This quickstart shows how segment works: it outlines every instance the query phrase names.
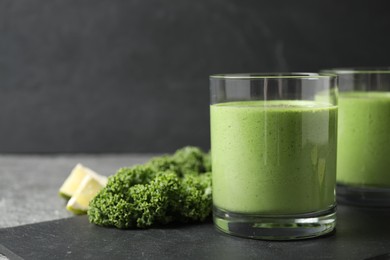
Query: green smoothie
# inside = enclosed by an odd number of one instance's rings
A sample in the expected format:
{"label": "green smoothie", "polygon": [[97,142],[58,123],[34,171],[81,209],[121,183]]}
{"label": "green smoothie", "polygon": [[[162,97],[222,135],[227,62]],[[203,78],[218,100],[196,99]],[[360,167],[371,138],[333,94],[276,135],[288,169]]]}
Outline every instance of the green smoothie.
{"label": "green smoothie", "polygon": [[337,122],[337,107],[328,104],[311,101],[246,101],[222,103],[211,105],[211,142],[213,177],[213,204],[220,209],[237,213],[246,213],[267,215],[278,214],[297,214],[313,212],[330,208],[335,202],[336,162]]}
{"label": "green smoothie", "polygon": [[390,92],[341,92],[339,98],[339,129],[337,179],[339,183],[363,187],[367,186],[376,187],[390,187]]}

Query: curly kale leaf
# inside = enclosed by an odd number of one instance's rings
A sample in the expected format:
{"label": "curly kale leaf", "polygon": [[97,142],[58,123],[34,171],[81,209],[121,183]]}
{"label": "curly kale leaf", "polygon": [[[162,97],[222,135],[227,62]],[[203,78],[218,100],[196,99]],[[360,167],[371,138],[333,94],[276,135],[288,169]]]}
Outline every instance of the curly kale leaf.
{"label": "curly kale leaf", "polygon": [[179,188],[179,195],[180,199],[176,205],[176,210],[179,214],[179,220],[183,222],[198,221],[203,221],[210,215],[212,207],[212,201],[211,178],[211,174],[212,173],[208,172],[198,176],[192,175],[187,175],[181,180],[181,184]]}
{"label": "curly kale leaf", "polygon": [[[137,181],[146,180],[149,178],[141,179],[146,176],[139,176],[136,172],[125,170],[121,171],[122,178],[113,178],[109,180],[107,187],[100,192],[90,203],[88,213],[90,222],[105,226],[114,226],[118,228],[133,228],[135,227],[142,228],[150,226],[155,223],[168,223],[172,221],[173,217],[167,214],[169,209],[172,197],[175,196],[179,188],[179,180],[174,172],[161,172],[154,174],[154,178],[146,183]],[[125,182],[120,182],[116,180],[127,180],[135,184],[130,186]]]}
{"label": "curly kale leaf", "polygon": [[188,146],[178,150],[172,155],[166,155],[158,157],[153,158],[146,164],[156,171],[164,171],[169,170],[173,171],[181,177],[187,174],[197,174],[206,172],[210,171],[211,167],[210,162],[209,155],[202,152],[202,150],[196,147],[192,147]]}
{"label": "curly kale leaf", "polygon": [[206,171],[210,170],[210,164],[209,155],[202,152],[198,147],[184,147],[171,156],[167,155],[154,158],[144,165],[140,165],[130,168],[122,168],[114,175],[110,177],[107,185],[90,203],[88,213],[90,222],[104,226],[114,226],[118,228],[145,228],[153,225],[164,224],[174,221],[188,222],[193,221],[203,221],[210,215],[212,206],[211,193],[211,173]]}

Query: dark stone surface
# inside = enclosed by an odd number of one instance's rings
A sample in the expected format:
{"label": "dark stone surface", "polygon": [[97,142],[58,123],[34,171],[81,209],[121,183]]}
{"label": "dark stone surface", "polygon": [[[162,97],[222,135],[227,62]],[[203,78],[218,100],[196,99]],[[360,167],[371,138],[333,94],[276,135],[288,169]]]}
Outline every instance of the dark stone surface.
{"label": "dark stone surface", "polygon": [[276,242],[251,240],[229,236],[216,231],[211,223],[180,226],[176,225],[165,228],[156,228],[145,230],[121,230],[110,228],[102,228],[89,223],[86,216],[65,219],[5,229],[0,229],[0,245],[9,250],[0,251],[5,256],[10,251],[26,259],[103,259],[108,257],[116,259],[274,259],[365,259],[390,253],[390,226],[388,222],[390,215],[390,210],[378,210],[362,209],[340,206],[338,213],[337,231],[333,234],[325,237],[307,240]]}
{"label": "dark stone surface", "polygon": [[208,74],[229,72],[312,71],[327,67],[389,65],[390,45],[388,2],[383,0],[371,2],[363,1],[293,1],[181,0],[164,1],[118,0],[2,0],[0,4],[0,152],[170,152],[186,144],[198,145],[208,150],[209,145],[208,90]]}
{"label": "dark stone surface", "polygon": [[114,174],[121,167],[143,163],[151,157],[150,155],[137,155],[133,154],[109,155],[47,155],[43,156],[29,155],[0,155],[0,228],[9,227],[74,216],[65,209],[66,203],[58,194],[58,190],[73,168],[77,163],[81,163],[101,174],[107,176]]}
{"label": "dark stone surface", "polygon": [[145,230],[122,230],[99,227],[89,223],[86,216],[74,217],[66,211],[64,201],[57,194],[58,189],[75,164],[80,162],[104,175],[112,175],[118,168],[148,161],[150,155],[107,155],[11,156],[0,155],[0,259],[7,257],[11,259],[80,259],[193,259],[347,259],[364,259],[390,253],[390,209],[370,209],[342,206],[338,207],[338,221],[335,233],[321,238],[300,241],[280,242],[260,241],[233,237],[217,232],[211,223],[188,225],[173,225],[168,227]]}

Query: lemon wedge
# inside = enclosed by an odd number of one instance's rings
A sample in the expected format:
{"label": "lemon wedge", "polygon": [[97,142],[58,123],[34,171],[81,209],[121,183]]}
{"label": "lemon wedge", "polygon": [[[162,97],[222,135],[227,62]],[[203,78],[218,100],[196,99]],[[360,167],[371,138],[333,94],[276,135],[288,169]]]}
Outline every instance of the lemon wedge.
{"label": "lemon wedge", "polygon": [[66,207],[67,209],[75,214],[84,214],[87,212],[89,203],[106,184],[107,182],[107,178],[97,178],[93,175],[86,175],[73,195],[69,200]]}
{"label": "lemon wedge", "polygon": [[86,167],[79,163],[72,170],[70,174],[59,189],[59,195],[65,198],[66,199],[70,199],[73,195],[80,185],[85,176],[92,176],[96,179],[101,180],[103,183],[107,181],[106,177],[98,174],[92,170]]}

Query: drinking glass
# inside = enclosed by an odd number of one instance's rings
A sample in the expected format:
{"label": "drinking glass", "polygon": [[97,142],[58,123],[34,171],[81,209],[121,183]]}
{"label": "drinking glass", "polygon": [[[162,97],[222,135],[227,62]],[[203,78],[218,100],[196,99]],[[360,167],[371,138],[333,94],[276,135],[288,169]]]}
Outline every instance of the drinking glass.
{"label": "drinking glass", "polygon": [[276,73],[272,74],[223,74],[210,76],[211,103],[210,107],[213,198],[213,218],[215,225],[220,231],[237,236],[259,239],[280,240],[300,239],[320,236],[332,231],[336,223],[336,205],[335,200],[337,133],[337,99],[336,76],[312,73]]}
{"label": "drinking glass", "polygon": [[337,198],[339,202],[349,204],[374,207],[390,207],[390,68],[357,68],[353,69],[335,69],[326,71],[337,74],[340,93],[339,98],[339,118],[337,172]]}

